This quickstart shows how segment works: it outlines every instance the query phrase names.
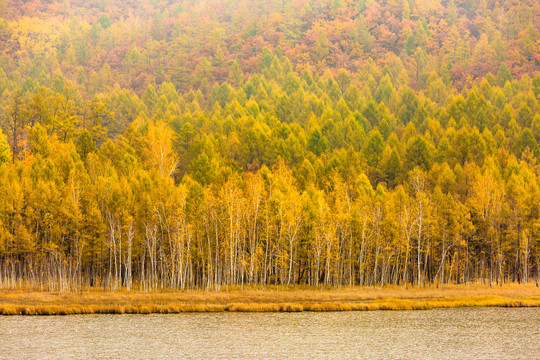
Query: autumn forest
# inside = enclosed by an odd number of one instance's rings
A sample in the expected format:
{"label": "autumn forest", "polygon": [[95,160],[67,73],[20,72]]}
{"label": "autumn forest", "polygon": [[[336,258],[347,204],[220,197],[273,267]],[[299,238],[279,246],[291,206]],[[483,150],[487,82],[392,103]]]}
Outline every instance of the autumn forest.
{"label": "autumn forest", "polygon": [[540,2],[531,0],[0,0],[0,287],[72,292],[93,287],[109,290],[218,289],[230,286],[289,286],[335,287],[356,285],[421,287],[468,283],[493,284],[539,282],[540,263]]}

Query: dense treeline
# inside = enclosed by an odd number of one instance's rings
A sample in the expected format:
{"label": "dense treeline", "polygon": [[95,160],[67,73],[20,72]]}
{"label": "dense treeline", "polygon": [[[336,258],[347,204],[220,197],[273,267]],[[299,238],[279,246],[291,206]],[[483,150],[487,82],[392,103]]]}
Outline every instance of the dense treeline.
{"label": "dense treeline", "polygon": [[[469,2],[441,2],[446,14],[442,20],[423,1],[391,2],[340,3],[286,2],[250,5],[241,1],[222,6],[212,5],[217,15],[202,19],[196,17],[197,4],[181,3],[171,15],[147,22],[145,35],[140,34],[141,14],[151,14],[162,5],[149,3],[145,11],[120,19],[116,12],[130,2],[107,2],[106,12],[96,5],[79,17],[76,2],[68,14],[50,8],[56,3],[40,3],[52,17],[29,20],[15,13],[35,4],[31,0],[8,15],[0,36],[18,40],[19,45],[4,41],[0,81],[0,287],[28,286],[66,291],[95,285],[111,289],[214,288],[229,285],[305,284],[315,286],[413,284],[418,286],[479,281],[494,284],[514,281],[527,282],[540,272],[540,115],[539,34],[532,21],[538,16],[537,3],[509,2],[496,9],[474,8]],[[399,6],[401,24],[419,25],[408,50],[383,41],[389,26],[379,19],[372,24],[372,44],[358,56],[349,48],[361,44],[361,39],[338,37],[321,61],[319,48],[308,41],[312,24],[330,24],[343,30],[346,19],[368,23],[374,6],[385,9]],[[477,42],[470,39],[459,45],[462,52],[484,41],[483,55],[448,62],[448,54],[435,39],[435,24],[452,20],[454,29],[475,28]],[[234,23],[246,13],[270,19],[277,17],[288,25],[275,26],[278,36],[266,29],[249,30],[250,21]],[[507,23],[505,35],[470,19],[493,19],[497,12],[526,14]],[[130,41],[145,49],[137,62],[116,64],[109,56],[119,56],[127,45],[121,41]],[[257,33],[265,45],[250,58],[240,51]],[[216,40],[224,45],[213,49],[203,25],[226,30]],[[179,63],[198,60],[206,51],[214,55],[195,65],[169,66],[175,52]],[[74,17],[70,27],[52,27],[54,18]],[[65,58],[73,46],[87,57]],[[522,46],[524,33],[531,38],[529,53]],[[98,27],[97,36],[75,27]],[[332,29],[325,27],[318,33],[330,37]],[[74,40],[78,35],[87,40],[83,47]],[[497,55],[496,39],[502,42],[503,51]],[[301,17],[290,7],[302,5]],[[44,25],[26,33],[19,29]],[[58,38],[70,46],[61,48]]]}
{"label": "dense treeline", "polygon": [[141,95],[149,84],[173,83],[178,89],[200,89],[205,97],[211,91],[213,83],[227,81],[230,66],[236,65],[234,79],[238,79],[240,70],[247,74],[259,73],[260,59],[265,47],[284,54],[298,73],[308,70],[319,73],[329,70],[335,75],[340,68],[355,72],[372,60],[382,69],[386,64],[399,76],[403,68],[408,73],[410,86],[417,90],[426,87],[431,71],[436,72],[444,83],[460,90],[489,73],[496,74],[504,63],[516,77],[536,72],[540,63],[540,4],[533,0],[508,0],[500,1],[466,0],[209,0],[202,1],[187,0],[0,0],[0,60],[3,70],[0,74],[0,90],[10,82],[34,92],[43,84],[51,88],[68,79],[77,84],[82,95],[106,92],[116,83]]}

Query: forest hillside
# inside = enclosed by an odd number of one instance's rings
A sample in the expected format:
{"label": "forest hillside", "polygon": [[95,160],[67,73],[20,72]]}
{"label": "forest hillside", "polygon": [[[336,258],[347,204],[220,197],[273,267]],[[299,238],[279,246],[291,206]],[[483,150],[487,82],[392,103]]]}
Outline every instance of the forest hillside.
{"label": "forest hillside", "polygon": [[29,287],[42,290],[74,291],[88,287],[144,290],[214,288],[229,285],[383,286],[476,283],[491,284],[538,281],[540,265],[540,3],[533,0],[279,0],[61,0],[0,0],[0,288]]}

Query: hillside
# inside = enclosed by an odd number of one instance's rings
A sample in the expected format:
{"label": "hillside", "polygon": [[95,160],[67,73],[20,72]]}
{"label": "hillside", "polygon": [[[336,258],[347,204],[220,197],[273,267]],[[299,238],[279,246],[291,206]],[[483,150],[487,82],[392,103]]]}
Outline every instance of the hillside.
{"label": "hillside", "polygon": [[43,290],[73,291],[88,287],[147,290],[209,288],[233,285],[371,286],[530,282],[540,277],[540,5],[534,1],[430,1],[426,0],[352,1],[275,1],[241,0],[234,1],[0,0],[0,288],[28,287]]}

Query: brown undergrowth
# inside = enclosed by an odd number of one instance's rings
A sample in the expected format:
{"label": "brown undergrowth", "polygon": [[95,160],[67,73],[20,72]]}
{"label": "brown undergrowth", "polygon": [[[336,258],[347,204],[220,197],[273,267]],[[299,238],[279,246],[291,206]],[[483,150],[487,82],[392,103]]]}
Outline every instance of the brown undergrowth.
{"label": "brown undergrowth", "polygon": [[399,287],[385,288],[354,287],[339,289],[286,288],[273,287],[263,290],[252,288],[245,289],[231,288],[219,291],[209,291],[195,290],[155,292],[157,293],[120,291],[113,293],[94,289],[79,293],[60,293],[17,290],[0,290],[0,315],[61,315],[84,314],[143,314],[158,313],[165,314],[191,312],[292,312],[311,311],[315,312],[334,311],[407,310],[422,310],[442,308],[473,307],[540,307],[540,289],[534,285],[511,285],[492,287],[476,285],[463,285],[444,288],[405,288]]}

